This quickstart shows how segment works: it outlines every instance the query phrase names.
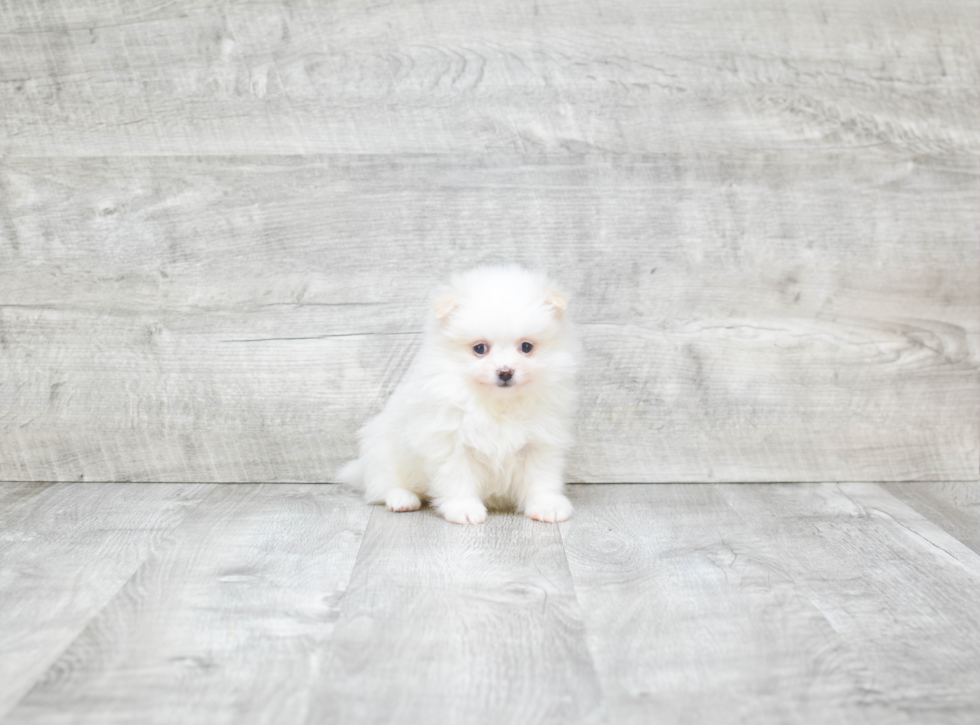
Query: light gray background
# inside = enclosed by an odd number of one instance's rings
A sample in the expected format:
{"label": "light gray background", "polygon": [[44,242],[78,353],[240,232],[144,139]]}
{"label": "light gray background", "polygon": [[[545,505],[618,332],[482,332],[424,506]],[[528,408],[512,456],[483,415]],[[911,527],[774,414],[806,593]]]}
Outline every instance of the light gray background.
{"label": "light gray background", "polygon": [[711,1],[652,3],[594,0],[555,3],[449,0],[415,3],[322,2],[253,4],[132,2],[0,3],[0,480],[327,481],[353,450],[353,433],[394,388],[416,347],[429,289],[452,271],[480,262],[512,260],[551,271],[570,293],[586,345],[579,438],[568,475],[575,481],[975,480],[980,436],[980,175],[978,12],[977,2]]}

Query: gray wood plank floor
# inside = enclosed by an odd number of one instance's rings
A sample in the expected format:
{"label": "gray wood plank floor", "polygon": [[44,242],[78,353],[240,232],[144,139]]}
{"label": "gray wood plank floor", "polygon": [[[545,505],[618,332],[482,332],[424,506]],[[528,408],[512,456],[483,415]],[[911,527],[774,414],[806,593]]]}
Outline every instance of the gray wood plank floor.
{"label": "gray wood plank floor", "polygon": [[581,485],[570,487],[578,513],[558,528],[499,513],[482,527],[453,527],[426,510],[403,515],[364,505],[345,487],[319,485],[0,483],[0,723],[648,723],[976,723],[980,717],[980,563],[976,537],[980,483],[901,484]]}

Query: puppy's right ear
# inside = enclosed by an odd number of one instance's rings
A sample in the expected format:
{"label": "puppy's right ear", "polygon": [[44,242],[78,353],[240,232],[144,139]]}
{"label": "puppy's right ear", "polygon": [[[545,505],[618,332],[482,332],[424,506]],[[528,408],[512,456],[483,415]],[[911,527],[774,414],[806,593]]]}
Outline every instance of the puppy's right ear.
{"label": "puppy's right ear", "polygon": [[565,294],[555,289],[550,289],[546,291],[545,300],[548,305],[552,308],[556,319],[561,319],[567,306],[567,298]]}
{"label": "puppy's right ear", "polygon": [[443,323],[447,320],[451,313],[456,309],[457,305],[456,299],[451,295],[446,295],[436,299],[433,305],[436,319]]}

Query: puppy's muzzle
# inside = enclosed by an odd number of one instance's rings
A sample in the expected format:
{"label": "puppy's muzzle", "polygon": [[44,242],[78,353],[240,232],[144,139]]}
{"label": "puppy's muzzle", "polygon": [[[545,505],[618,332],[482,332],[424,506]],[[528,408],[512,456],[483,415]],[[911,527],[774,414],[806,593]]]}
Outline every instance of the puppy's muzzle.
{"label": "puppy's muzzle", "polygon": [[510,368],[504,367],[497,370],[498,382],[498,386],[508,386],[513,376],[514,371]]}

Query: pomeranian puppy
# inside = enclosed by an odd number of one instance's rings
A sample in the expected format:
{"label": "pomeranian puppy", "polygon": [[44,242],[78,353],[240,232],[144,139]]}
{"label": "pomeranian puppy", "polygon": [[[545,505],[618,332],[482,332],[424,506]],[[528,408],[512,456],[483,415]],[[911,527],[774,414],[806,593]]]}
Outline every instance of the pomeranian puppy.
{"label": "pomeranian puppy", "polygon": [[420,352],[380,414],[359,431],[359,458],[347,464],[337,476],[343,482],[362,488],[368,503],[383,503],[392,511],[416,511],[426,499],[451,523],[476,524],[486,521],[488,508],[516,508],[535,521],[564,522],[574,509],[562,490],[565,453],[572,445],[577,343],[566,315],[566,297],[543,275],[515,266],[487,266],[457,276],[435,296]]}

